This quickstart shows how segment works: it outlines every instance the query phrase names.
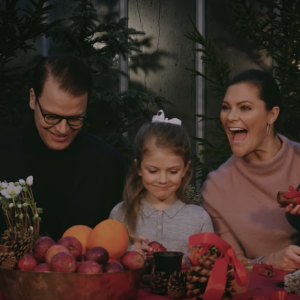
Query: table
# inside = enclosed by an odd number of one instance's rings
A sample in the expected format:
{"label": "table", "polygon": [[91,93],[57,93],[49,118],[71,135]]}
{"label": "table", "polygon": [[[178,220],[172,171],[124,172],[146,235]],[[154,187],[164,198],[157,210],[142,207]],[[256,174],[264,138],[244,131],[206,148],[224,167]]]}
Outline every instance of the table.
{"label": "table", "polygon": [[[252,297],[257,296],[266,297],[264,298],[269,299],[270,295],[275,291],[284,290],[284,289],[276,286],[277,282],[283,281],[284,276],[287,272],[276,270],[274,270],[276,276],[268,278],[258,274],[258,265],[254,265],[254,267],[250,277],[250,281],[247,293],[240,294],[236,294],[233,299],[236,300],[247,300]],[[151,294],[149,287],[142,285],[139,290],[136,300],[164,300],[171,299],[167,296],[163,296]],[[300,300],[300,296],[296,295],[289,294],[287,300]]]}
{"label": "table", "polygon": [[[252,297],[257,296],[266,297],[264,298],[269,299],[270,295],[275,291],[285,290],[276,286],[277,283],[283,280],[284,276],[287,272],[280,271],[278,270],[274,270],[276,276],[269,278],[258,274],[258,265],[255,265],[251,274],[250,279],[249,287],[247,292],[242,294],[236,294],[232,300],[247,300]],[[150,292],[150,287],[143,285],[139,289],[138,294],[135,300],[171,300],[168,296],[155,295]],[[300,300],[300,296],[289,294],[287,300]],[[3,299],[0,292],[0,300],[4,300]],[[190,298],[185,298],[187,300]]]}

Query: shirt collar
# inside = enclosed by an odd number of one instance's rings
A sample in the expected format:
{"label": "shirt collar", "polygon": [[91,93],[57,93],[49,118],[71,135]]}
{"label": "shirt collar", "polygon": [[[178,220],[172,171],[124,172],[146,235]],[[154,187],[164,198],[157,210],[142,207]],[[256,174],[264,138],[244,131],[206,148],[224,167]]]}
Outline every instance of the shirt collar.
{"label": "shirt collar", "polygon": [[[169,218],[173,218],[177,213],[185,204],[186,203],[184,203],[178,199],[176,202],[165,209],[164,208],[163,212],[168,215]],[[147,217],[149,217],[158,210],[153,207],[146,199],[143,199],[141,202],[141,210],[143,214]]]}

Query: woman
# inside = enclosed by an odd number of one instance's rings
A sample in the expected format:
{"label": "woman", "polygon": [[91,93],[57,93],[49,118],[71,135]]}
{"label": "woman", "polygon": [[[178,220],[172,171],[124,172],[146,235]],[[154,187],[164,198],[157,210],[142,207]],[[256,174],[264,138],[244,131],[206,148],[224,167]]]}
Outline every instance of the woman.
{"label": "woman", "polygon": [[208,178],[204,184],[202,194],[205,208],[212,218],[215,231],[236,250],[237,256],[241,258],[246,257],[252,259],[254,263],[270,264],[275,268],[290,271],[300,268],[300,248],[293,245],[297,238],[297,232],[286,220],[284,211],[280,209],[276,200],[278,190],[286,190],[289,185],[298,186],[300,177],[300,144],[291,141],[275,132],[275,122],[279,115],[280,93],[278,86],[272,76],[262,71],[251,69],[237,74],[229,83],[222,105],[220,117],[229,141],[233,154],[219,169],[209,174]]}

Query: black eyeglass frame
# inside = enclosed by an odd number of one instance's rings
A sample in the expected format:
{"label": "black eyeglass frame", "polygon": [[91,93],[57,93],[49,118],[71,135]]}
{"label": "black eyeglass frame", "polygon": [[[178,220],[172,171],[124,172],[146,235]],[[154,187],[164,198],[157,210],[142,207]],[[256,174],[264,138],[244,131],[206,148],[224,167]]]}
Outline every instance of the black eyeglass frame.
{"label": "black eyeglass frame", "polygon": [[[84,121],[87,117],[88,116],[62,116],[54,114],[47,114],[42,111],[42,108],[39,101],[38,97],[36,97],[36,100],[38,104],[41,114],[43,117],[45,122],[50,125],[56,125],[60,123],[63,119],[66,119],[67,123],[70,127],[75,127],[82,126]],[[48,123],[50,122],[46,120],[47,116],[51,116],[57,118],[58,118],[58,122],[54,123]],[[81,119],[81,124],[75,124],[77,125],[69,124],[69,120],[76,119]]]}

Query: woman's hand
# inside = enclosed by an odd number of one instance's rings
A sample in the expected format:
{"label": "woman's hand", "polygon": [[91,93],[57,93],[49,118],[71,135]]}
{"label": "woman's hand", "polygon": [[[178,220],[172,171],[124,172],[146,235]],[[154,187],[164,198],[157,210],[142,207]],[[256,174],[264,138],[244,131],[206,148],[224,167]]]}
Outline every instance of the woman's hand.
{"label": "woman's hand", "polygon": [[277,252],[272,253],[264,257],[263,262],[265,264],[271,265],[276,269],[282,270],[290,272],[300,268],[300,247],[293,245],[291,245]]}
{"label": "woman's hand", "polygon": [[[139,236],[133,245],[131,246],[130,250],[139,252],[141,254],[144,256],[149,252],[152,252],[152,248],[148,246],[149,241],[148,240],[147,238],[143,236]],[[146,244],[145,246],[143,243],[143,241]]]}
{"label": "woman's hand", "polygon": [[284,206],[284,211],[293,215],[300,215],[300,205],[298,204],[294,206],[293,204],[291,204],[287,205],[285,208]]}

